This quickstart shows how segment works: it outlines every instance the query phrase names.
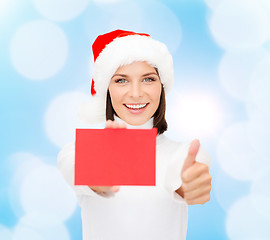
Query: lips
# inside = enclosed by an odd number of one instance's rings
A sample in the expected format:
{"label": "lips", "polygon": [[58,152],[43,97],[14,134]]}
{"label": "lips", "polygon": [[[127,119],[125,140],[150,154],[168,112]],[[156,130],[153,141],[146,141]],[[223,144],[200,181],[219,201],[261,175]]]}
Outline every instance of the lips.
{"label": "lips", "polygon": [[142,104],[124,104],[128,109],[135,110],[139,110],[145,108],[148,104],[149,103],[146,103]]}

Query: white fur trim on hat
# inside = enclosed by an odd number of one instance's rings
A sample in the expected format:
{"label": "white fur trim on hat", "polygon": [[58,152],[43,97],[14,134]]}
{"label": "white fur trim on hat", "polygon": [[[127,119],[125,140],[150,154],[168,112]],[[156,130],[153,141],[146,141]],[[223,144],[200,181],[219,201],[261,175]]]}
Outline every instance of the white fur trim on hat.
{"label": "white fur trim on hat", "polygon": [[173,61],[172,57],[167,48],[166,45],[147,36],[135,35],[130,35],[123,37],[115,38],[111,43],[107,45],[99,55],[96,60],[94,66],[93,73],[93,77],[95,84],[95,88],[97,95],[101,96],[106,98],[107,91],[111,78],[119,67],[125,65],[130,64],[135,61],[145,61],[154,67],[158,69],[159,76],[164,88],[166,94],[169,91],[173,84],[174,79],[173,68]]}

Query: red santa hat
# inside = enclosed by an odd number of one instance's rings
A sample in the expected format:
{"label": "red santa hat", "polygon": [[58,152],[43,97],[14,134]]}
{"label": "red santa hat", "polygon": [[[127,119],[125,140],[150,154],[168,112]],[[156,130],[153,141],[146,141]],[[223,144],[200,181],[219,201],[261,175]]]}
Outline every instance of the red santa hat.
{"label": "red santa hat", "polygon": [[92,99],[87,103],[81,106],[79,110],[79,117],[83,120],[89,123],[95,123],[105,121],[106,101],[107,91],[111,78],[119,67],[121,66],[130,64],[135,61],[145,61],[157,69],[166,94],[170,89],[174,81],[173,66],[173,62],[172,57],[165,44],[151,38],[150,35],[143,33],[137,33],[129,31],[116,30],[111,32],[98,36],[92,46],[94,60],[93,75],[91,89]]}

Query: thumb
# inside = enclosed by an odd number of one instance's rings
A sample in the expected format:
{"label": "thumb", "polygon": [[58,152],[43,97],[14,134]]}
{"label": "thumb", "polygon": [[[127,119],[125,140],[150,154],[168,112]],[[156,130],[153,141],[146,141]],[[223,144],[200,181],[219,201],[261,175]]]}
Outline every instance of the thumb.
{"label": "thumb", "polygon": [[196,162],[196,157],[200,147],[200,141],[197,139],[196,139],[192,141],[189,148],[188,154],[186,158],[183,166],[182,171],[183,172],[190,167]]}

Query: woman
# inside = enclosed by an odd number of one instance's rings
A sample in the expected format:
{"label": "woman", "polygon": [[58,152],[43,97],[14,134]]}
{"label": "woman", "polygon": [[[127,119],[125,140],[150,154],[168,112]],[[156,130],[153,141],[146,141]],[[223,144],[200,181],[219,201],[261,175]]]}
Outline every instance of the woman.
{"label": "woman", "polygon": [[167,128],[165,117],[165,95],[171,87],[173,82],[173,71],[172,58],[165,45],[153,39],[148,34],[140,34],[119,30],[98,36],[93,45],[94,61],[94,72],[91,91],[93,96],[91,110],[88,104],[80,109],[80,116],[89,122],[94,122],[99,119],[104,120],[106,114],[106,128],[149,128],[156,127],[158,131],[156,150],[156,186],[152,187],[148,186],[74,186],[74,144],[66,146],[60,153],[58,157],[59,168],[69,184],[76,192],[81,210],[84,240],[97,239],[120,240],[125,239],[156,240],[185,239],[187,228],[187,204],[202,204],[210,200],[211,178],[209,173],[210,157],[200,146],[199,141],[195,140],[190,144],[177,143],[167,138],[163,133]]}

